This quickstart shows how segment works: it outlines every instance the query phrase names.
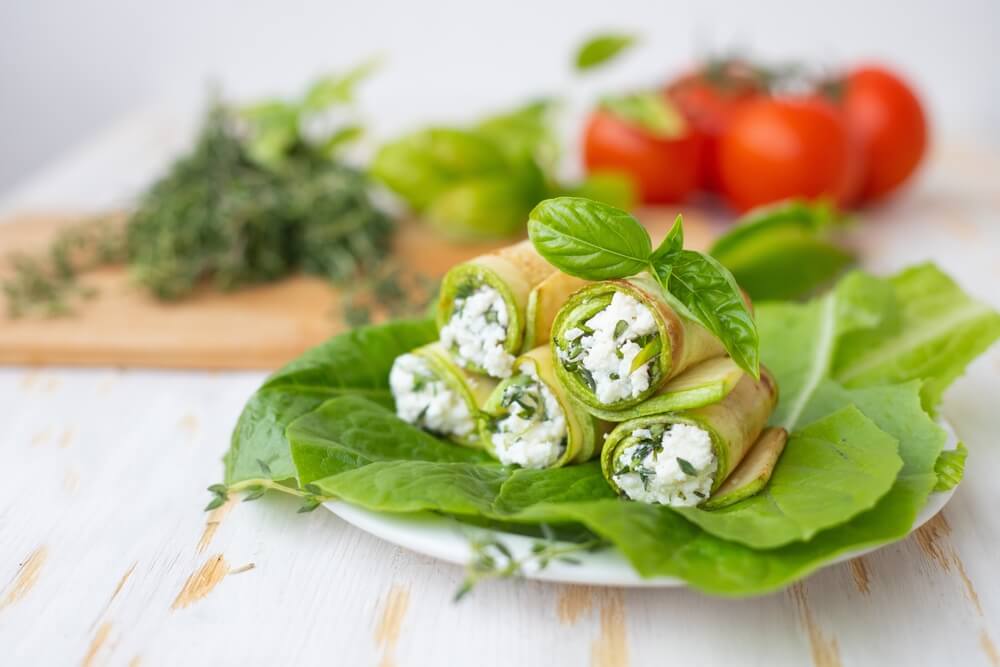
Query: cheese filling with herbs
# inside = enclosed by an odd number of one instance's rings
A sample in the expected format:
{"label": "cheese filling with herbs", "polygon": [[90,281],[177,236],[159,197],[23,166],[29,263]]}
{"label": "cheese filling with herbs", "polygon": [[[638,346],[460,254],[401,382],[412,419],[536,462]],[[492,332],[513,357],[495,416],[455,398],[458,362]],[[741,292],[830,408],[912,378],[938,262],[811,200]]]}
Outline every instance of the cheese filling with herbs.
{"label": "cheese filling with herbs", "polygon": [[451,352],[458,363],[467,368],[484,371],[492,377],[503,378],[510,376],[515,357],[504,349],[509,319],[506,304],[498,290],[485,284],[474,288],[470,286],[469,292],[456,297],[450,318],[440,332],[440,341]]}
{"label": "cheese filling with herbs", "polygon": [[500,407],[507,413],[495,419],[490,426],[491,442],[498,459],[506,465],[514,464],[527,468],[544,468],[555,464],[565,451],[568,436],[566,418],[562,408],[552,391],[540,380],[534,367],[530,363],[521,365],[515,380],[504,389]]}
{"label": "cheese filling with herbs", "polygon": [[396,359],[390,372],[389,381],[396,406],[397,415],[407,422],[445,436],[466,436],[474,431],[476,425],[466,400],[437,375],[432,367],[425,359],[413,354],[403,354]]}
{"label": "cheese filling with herbs", "polygon": [[678,423],[635,429],[630,436],[631,441],[615,459],[613,479],[624,495],[635,501],[673,506],[696,506],[709,497],[718,467],[718,461],[713,449],[710,434],[703,429],[693,425]]}
{"label": "cheese filling with herbs", "polygon": [[564,367],[581,375],[601,403],[608,404],[639,396],[649,388],[651,381],[651,361],[658,353],[660,344],[656,322],[650,309],[628,294],[615,291],[609,304],[581,325],[570,328],[563,335],[564,343],[557,351]]}

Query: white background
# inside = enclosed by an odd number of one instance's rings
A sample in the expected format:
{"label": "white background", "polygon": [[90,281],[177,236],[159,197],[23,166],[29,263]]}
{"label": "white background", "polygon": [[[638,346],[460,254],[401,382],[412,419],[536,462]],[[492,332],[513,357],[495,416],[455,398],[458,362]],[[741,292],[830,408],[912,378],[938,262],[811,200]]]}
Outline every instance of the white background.
{"label": "white background", "polygon": [[799,57],[826,64],[878,57],[896,64],[924,90],[939,134],[995,142],[1000,133],[1000,77],[996,73],[996,33],[1000,25],[1000,2],[989,0],[883,2],[844,0],[819,4],[792,0],[662,2],[633,0],[608,2],[490,2],[431,0],[425,2],[262,0],[177,0],[151,3],[134,0],[5,0],[0,3],[0,193],[26,180],[37,167],[137,107],[186,108],[204,98],[210,81],[220,82],[228,94],[246,97],[269,92],[290,93],[322,71],[345,67],[373,53],[386,55],[386,67],[365,90],[362,101],[378,134],[433,118],[462,118],[524,96],[564,91],[571,80],[568,57],[583,35],[608,26],[640,32],[647,41],[628,60],[588,82],[594,90],[624,83],[654,82],[704,51],[744,46],[767,58]]}

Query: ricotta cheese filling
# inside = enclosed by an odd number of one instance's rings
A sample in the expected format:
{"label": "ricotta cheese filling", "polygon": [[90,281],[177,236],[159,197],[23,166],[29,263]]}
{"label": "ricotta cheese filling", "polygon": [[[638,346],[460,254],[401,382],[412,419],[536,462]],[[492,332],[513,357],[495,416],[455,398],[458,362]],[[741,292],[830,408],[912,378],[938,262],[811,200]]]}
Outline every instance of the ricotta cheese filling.
{"label": "ricotta cheese filling", "polygon": [[473,432],[476,425],[466,400],[448,385],[425,359],[413,354],[403,354],[396,359],[390,371],[389,382],[395,402],[397,415],[405,421],[442,435],[464,437]]}
{"label": "ricotta cheese filling", "polygon": [[553,392],[540,380],[533,365],[529,363],[521,366],[516,380],[505,387],[500,406],[508,411],[506,415],[494,421],[491,441],[498,458],[503,464],[514,464],[527,468],[545,468],[555,463],[564,452],[567,445],[567,427],[565,415]]}
{"label": "ricotta cheese filling", "polygon": [[651,380],[651,348],[658,344],[658,331],[656,322],[650,309],[633,297],[623,292],[614,292],[610,303],[581,326],[571,328],[562,335],[568,345],[557,350],[566,369],[580,373],[601,403],[612,404],[620,400],[638,397],[649,388]]}
{"label": "ricotta cheese filling", "polygon": [[466,368],[481,369],[492,377],[505,378],[510,376],[515,357],[504,349],[509,321],[506,304],[498,290],[487,285],[481,285],[466,295],[456,297],[450,320],[440,330],[440,338],[445,347],[451,351],[459,363]]}
{"label": "ricotta cheese filling", "polygon": [[631,437],[635,442],[625,447],[617,457],[613,480],[628,498],[645,503],[655,503],[672,506],[694,506],[704,501],[710,495],[718,465],[709,434],[699,427],[687,424],[673,424],[633,430]]}

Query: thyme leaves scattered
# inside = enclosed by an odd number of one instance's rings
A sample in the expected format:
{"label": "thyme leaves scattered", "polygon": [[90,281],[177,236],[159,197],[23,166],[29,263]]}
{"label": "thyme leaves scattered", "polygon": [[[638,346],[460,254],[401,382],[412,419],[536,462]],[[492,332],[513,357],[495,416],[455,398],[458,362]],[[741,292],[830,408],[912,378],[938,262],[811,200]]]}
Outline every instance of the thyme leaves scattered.
{"label": "thyme leaves scattered", "polygon": [[453,601],[458,602],[468,595],[481,581],[522,576],[527,569],[544,570],[554,562],[572,565],[578,565],[582,562],[574,555],[584,553],[592,553],[606,546],[606,542],[595,536],[580,542],[558,542],[552,529],[546,525],[541,524],[544,539],[535,541],[527,554],[518,556],[493,533],[470,539],[470,547],[473,556],[466,568],[466,575],[454,596]]}

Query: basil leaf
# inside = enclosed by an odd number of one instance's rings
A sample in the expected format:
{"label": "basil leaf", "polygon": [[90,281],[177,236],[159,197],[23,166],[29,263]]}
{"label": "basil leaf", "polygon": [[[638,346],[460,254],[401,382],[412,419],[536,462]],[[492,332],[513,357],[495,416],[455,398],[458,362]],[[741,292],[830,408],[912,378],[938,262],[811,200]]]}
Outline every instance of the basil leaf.
{"label": "basil leaf", "polygon": [[355,88],[377,70],[380,65],[380,59],[375,58],[360,64],[341,75],[328,75],[318,80],[309,88],[304,97],[301,104],[303,111],[310,112],[320,112],[334,105],[351,103],[355,96]]}
{"label": "basil leaf", "polygon": [[675,219],[673,226],[654,253],[653,257],[653,261],[660,260],[664,260],[670,256],[682,250],[684,244],[683,223],[682,216],[678,215]]}
{"label": "basil leaf", "polygon": [[546,200],[537,205],[529,216],[528,231],[536,250],[550,263],[564,273],[584,279],[599,280],[629,277],[647,269],[651,252],[651,243],[648,233],[633,216],[618,208],[588,199],[569,197],[560,197]]}
{"label": "basil leaf", "polygon": [[610,61],[634,45],[638,39],[633,35],[618,33],[606,33],[592,36],[578,49],[575,59],[575,66],[577,70],[584,71],[592,69]]}
{"label": "basil leaf", "polygon": [[609,97],[601,99],[601,107],[623,121],[659,139],[670,139],[677,138],[685,132],[686,124],[680,112],[659,92],[642,92],[623,96]]}
{"label": "basil leaf", "polygon": [[[759,340],[755,322],[731,273],[714,258],[695,251],[681,250],[665,260],[654,261],[653,266],[655,274],[666,291],[686,307],[696,320],[719,338],[734,361],[742,368],[755,377],[759,377]],[[669,264],[669,275],[666,275],[665,264]]]}

